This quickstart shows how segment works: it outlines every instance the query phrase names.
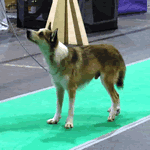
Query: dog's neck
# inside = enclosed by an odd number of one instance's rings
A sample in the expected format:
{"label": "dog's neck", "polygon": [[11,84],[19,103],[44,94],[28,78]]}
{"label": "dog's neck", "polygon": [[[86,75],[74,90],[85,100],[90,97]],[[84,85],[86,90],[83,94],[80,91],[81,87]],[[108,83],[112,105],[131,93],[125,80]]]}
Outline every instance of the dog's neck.
{"label": "dog's neck", "polygon": [[61,61],[62,60],[66,57],[68,56],[68,49],[64,44],[59,41],[57,47],[56,46],[55,50],[54,54],[55,53],[54,55],[54,60],[57,61],[55,62],[59,64]]}
{"label": "dog's neck", "polygon": [[[53,57],[55,58],[53,58],[56,63],[59,64],[64,58],[68,56],[68,49],[64,44],[59,41],[57,46],[52,50],[47,47],[49,47],[50,46],[46,43],[43,43],[39,46],[41,51],[43,54],[46,60],[48,60],[52,54],[53,53],[54,53]],[[50,52],[52,51],[52,53]]]}
{"label": "dog's neck", "polygon": [[[68,56],[68,49],[63,43],[59,42],[58,41],[58,45],[54,48],[52,53],[51,52],[52,50],[47,47],[50,47],[46,44],[48,43],[45,43],[41,44],[40,48],[44,56],[49,68],[49,70],[53,75],[57,70],[59,68],[57,68],[62,60],[66,57]],[[51,56],[51,54],[53,58],[53,62],[50,58]],[[52,54],[53,52],[54,54],[53,56]]]}
{"label": "dog's neck", "polygon": [[48,60],[49,59],[51,54],[50,51],[49,44],[48,44],[45,42],[43,42],[43,43],[39,45],[39,47],[46,60]]}

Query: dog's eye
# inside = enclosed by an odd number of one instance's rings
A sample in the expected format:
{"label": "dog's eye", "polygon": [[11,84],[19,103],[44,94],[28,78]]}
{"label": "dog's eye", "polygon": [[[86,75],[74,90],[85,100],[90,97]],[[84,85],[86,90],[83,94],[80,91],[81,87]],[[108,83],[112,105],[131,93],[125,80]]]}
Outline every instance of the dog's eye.
{"label": "dog's eye", "polygon": [[41,32],[40,31],[39,36],[43,36],[43,32]]}

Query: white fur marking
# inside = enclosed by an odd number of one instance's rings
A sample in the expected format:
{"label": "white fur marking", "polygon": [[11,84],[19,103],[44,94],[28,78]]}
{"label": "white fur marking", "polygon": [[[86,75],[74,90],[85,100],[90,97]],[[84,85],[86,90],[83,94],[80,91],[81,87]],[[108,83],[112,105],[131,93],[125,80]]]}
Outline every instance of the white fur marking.
{"label": "white fur marking", "polygon": [[72,128],[73,127],[73,123],[74,109],[74,103],[75,99],[71,99],[73,98],[69,99],[69,110],[67,120],[65,126],[65,128]]}
{"label": "white fur marking", "polygon": [[51,64],[49,59],[50,57],[50,52],[48,43],[46,41],[42,41],[39,46],[39,47],[41,51],[44,56],[44,60],[46,60],[46,64],[47,64],[49,68]]}
{"label": "white fur marking", "polygon": [[[42,40],[43,41],[40,41],[39,47],[45,58],[44,60],[46,60],[46,64],[47,64],[49,69],[48,69],[50,73],[51,74],[55,85],[58,84],[59,84],[65,89],[67,89],[68,82],[69,78],[66,74],[66,76],[62,76],[58,73],[56,74],[58,68],[57,67],[55,68],[52,66],[49,58],[50,58],[51,51],[49,46],[47,42]],[[55,51],[54,60],[58,63],[62,62],[60,61],[63,60],[66,56],[67,58],[68,52],[68,48],[62,43],[60,41],[55,49]],[[40,29],[41,32],[44,29]],[[54,74],[56,75],[53,75]]]}
{"label": "white fur marking", "polygon": [[57,74],[53,76],[52,74],[52,76],[54,83],[54,84],[58,86],[59,84],[65,89],[69,88],[68,87],[68,85],[69,77],[67,75],[63,76],[61,76],[58,74]]}
{"label": "white fur marking", "polygon": [[55,54],[54,58],[57,63],[61,63],[59,62],[64,59],[64,58],[68,56],[68,49],[64,44],[59,41],[58,45],[55,50]]}

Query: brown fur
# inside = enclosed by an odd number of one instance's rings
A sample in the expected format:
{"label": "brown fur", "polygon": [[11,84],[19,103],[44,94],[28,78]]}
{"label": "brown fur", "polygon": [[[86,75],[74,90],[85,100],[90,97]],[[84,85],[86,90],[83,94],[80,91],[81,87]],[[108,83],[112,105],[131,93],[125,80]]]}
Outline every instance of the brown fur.
{"label": "brown fur", "polygon": [[[67,89],[69,96],[69,113],[65,127],[69,128],[73,127],[73,110],[75,98],[76,90],[82,86],[89,82],[94,78],[97,79],[100,75],[101,81],[111,97],[112,101],[112,106],[110,110],[110,114],[107,121],[112,121],[115,119],[115,115],[118,115],[120,111],[119,99],[119,95],[114,88],[114,83],[119,87],[123,87],[123,80],[125,76],[126,67],[123,59],[121,55],[117,49],[111,45],[104,44],[96,45],[83,46],[77,47],[72,47],[66,48],[67,52],[66,53],[62,44],[59,48],[57,33],[58,29],[52,32],[50,26],[49,29],[45,29],[37,31],[27,31],[27,35],[28,39],[37,44],[38,44],[41,50],[45,57],[50,69],[50,73],[52,69],[53,71],[52,76],[54,80],[55,85],[56,85],[58,101],[57,99],[57,110],[55,115],[53,119],[48,120],[48,123],[56,123],[59,121],[63,100],[64,90]],[[59,50],[65,57],[59,62],[55,60],[56,50]],[[45,41],[44,45],[46,45],[47,49],[40,47]],[[65,88],[64,84],[68,84]],[[56,58],[57,60],[57,55]]]}
{"label": "brown fur", "polygon": [[89,81],[94,77],[98,78],[98,75],[100,75],[100,73],[106,74],[110,74],[108,75],[111,76],[111,80],[113,79],[112,83],[115,84],[117,83],[119,76],[119,72],[121,71],[125,72],[125,64],[122,57],[116,48],[115,49],[112,45],[102,44],[101,45],[87,46],[78,47],[68,48],[69,50],[69,56],[64,59],[63,59],[58,67],[59,68],[63,68],[65,65],[65,69],[61,72],[63,76],[64,75],[69,75],[72,80],[73,81],[69,81],[73,83],[78,87],[83,84]]}

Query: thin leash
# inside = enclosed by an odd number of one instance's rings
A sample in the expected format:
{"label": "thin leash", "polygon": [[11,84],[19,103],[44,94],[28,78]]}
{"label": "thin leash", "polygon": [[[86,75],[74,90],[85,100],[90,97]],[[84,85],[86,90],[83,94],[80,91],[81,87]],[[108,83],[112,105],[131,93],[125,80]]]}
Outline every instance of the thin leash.
{"label": "thin leash", "polygon": [[20,44],[29,56],[42,68],[47,72],[49,71],[41,65],[28,51],[23,45],[19,39],[14,28],[13,28],[12,24],[10,20],[7,16],[6,12],[1,1],[0,1],[2,8],[5,13],[7,19],[9,23],[10,24],[13,31],[13,33]]}

